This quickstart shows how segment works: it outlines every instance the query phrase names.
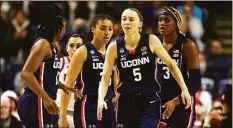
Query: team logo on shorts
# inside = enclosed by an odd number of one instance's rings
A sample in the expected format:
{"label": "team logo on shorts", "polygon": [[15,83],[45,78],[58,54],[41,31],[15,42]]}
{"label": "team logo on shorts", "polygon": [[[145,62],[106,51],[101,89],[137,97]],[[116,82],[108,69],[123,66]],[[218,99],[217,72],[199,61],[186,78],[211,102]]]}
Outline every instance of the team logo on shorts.
{"label": "team logo on shorts", "polygon": [[121,47],[119,52],[121,53],[124,53],[124,49],[122,48]]}
{"label": "team logo on shorts", "polygon": [[88,125],[88,128],[96,128],[96,125],[95,124],[92,124]]}
{"label": "team logo on shorts", "polygon": [[90,53],[93,54],[96,52],[94,50],[90,50]]}
{"label": "team logo on shorts", "polygon": [[46,128],[53,128],[53,124],[48,124],[47,123]]}
{"label": "team logo on shorts", "polygon": [[118,123],[117,126],[117,128],[124,128],[124,125],[122,123]]}

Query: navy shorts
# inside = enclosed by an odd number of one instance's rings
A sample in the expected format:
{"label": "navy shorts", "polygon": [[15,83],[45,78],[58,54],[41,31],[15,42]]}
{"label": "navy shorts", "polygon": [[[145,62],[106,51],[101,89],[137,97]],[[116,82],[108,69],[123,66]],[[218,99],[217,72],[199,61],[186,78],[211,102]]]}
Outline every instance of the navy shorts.
{"label": "navy shorts", "polygon": [[151,94],[142,94],[138,93],[140,94],[127,95],[129,94],[121,94],[118,103],[118,113],[117,111],[118,116],[117,123],[117,128],[157,128],[159,124],[161,117],[161,102],[160,98],[157,93]]}
{"label": "navy shorts", "polygon": [[162,120],[161,123],[161,125],[166,125],[167,127],[176,128],[192,128],[195,120],[196,119],[195,108],[195,104],[193,101],[193,103],[189,109],[185,109],[185,106],[182,104],[179,105],[175,107],[174,111],[173,112],[173,113],[170,118],[166,120]]}
{"label": "navy shorts", "polygon": [[115,108],[111,100],[108,100],[106,101],[108,109],[107,110],[103,110],[103,119],[100,121],[97,120],[97,96],[87,95],[86,95],[80,100],[76,100],[75,102],[74,109],[74,113],[73,117],[75,128],[116,128],[116,113],[114,109]]}
{"label": "navy shorts", "polygon": [[49,114],[44,106],[41,98],[37,98],[39,97],[35,94],[31,92],[25,91],[25,92],[20,98],[18,102],[18,113],[21,120],[23,124],[26,128],[54,128],[58,127],[58,120],[59,116],[57,115],[55,115]]}

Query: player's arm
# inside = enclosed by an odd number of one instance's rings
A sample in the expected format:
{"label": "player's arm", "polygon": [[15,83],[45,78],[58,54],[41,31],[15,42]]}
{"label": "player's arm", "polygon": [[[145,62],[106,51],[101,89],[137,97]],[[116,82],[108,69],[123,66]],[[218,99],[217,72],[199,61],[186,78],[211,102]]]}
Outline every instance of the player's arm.
{"label": "player's arm", "polygon": [[191,103],[191,98],[186,85],[184,81],[183,77],[178,67],[174,61],[171,58],[167,52],[162,45],[162,44],[158,38],[154,35],[150,35],[149,39],[149,43],[151,51],[156,54],[159,58],[161,58],[164,63],[165,61],[165,63],[171,72],[173,76],[179,84],[182,91],[182,100],[183,102],[186,106],[186,108],[190,107]]}
{"label": "player's arm", "polygon": [[[69,64],[68,70],[66,76],[65,82],[63,83],[59,82],[59,84],[63,84],[68,87],[70,88],[74,85],[75,81],[77,78],[80,72],[87,57],[87,51],[85,46],[82,46],[76,50],[73,55],[71,59],[70,66]],[[62,91],[61,92],[61,99],[60,115],[60,119],[62,118],[66,118],[67,112],[67,108],[70,98],[70,93],[68,94]]]}
{"label": "player's arm", "polygon": [[107,109],[107,106],[105,102],[104,103],[104,99],[106,95],[108,88],[110,78],[111,74],[115,61],[117,57],[117,49],[116,42],[111,42],[113,43],[110,43],[107,49],[105,59],[103,71],[103,73],[99,87],[98,92],[98,110],[97,114],[98,120],[101,120],[102,116],[102,110],[103,108]]}
{"label": "player's arm", "polygon": [[39,84],[34,74],[39,67],[40,65],[42,69],[43,64],[44,63],[42,63],[45,58],[53,56],[52,55],[52,53],[50,45],[45,39],[40,39],[34,44],[30,52],[30,54],[25,63],[21,73],[21,77],[25,84],[37,95],[41,98],[43,99],[44,105],[49,113],[52,114],[56,114],[58,113],[58,109],[55,103],[42,88]]}
{"label": "player's arm", "polygon": [[47,99],[49,97],[46,92],[42,89],[37,80],[34,74],[39,67],[39,66],[43,66],[42,63],[43,60],[47,57],[48,57],[52,56],[52,52],[50,46],[50,45],[45,39],[41,39],[35,43],[32,48],[30,52],[30,54],[25,63],[21,73],[21,77],[22,79],[29,88],[41,98],[43,99]]}
{"label": "player's arm", "polygon": [[112,70],[117,56],[116,43],[114,42],[112,43],[108,46],[107,52],[106,50],[106,55],[104,64],[103,73],[99,87],[98,92],[98,100],[104,100],[105,96],[107,92],[109,83]]}
{"label": "player's arm", "polygon": [[[191,96],[195,95],[196,92],[200,89],[201,85],[201,79],[200,68],[199,53],[198,49],[196,45],[192,40],[188,39],[187,42],[188,40],[187,44],[184,45],[184,49],[183,53],[187,60],[187,65],[189,76],[188,82],[188,86],[187,86]],[[176,103],[180,104],[180,102],[181,96],[179,96],[174,99],[173,99]]]}
{"label": "player's arm", "polygon": [[189,90],[190,94],[191,95],[195,95],[196,92],[200,89],[201,85],[201,79],[200,68],[199,53],[198,49],[196,45],[192,40],[188,39],[188,43],[184,45],[184,56],[185,56],[187,60],[187,64],[189,76],[189,79],[187,85],[189,86],[187,86]]}

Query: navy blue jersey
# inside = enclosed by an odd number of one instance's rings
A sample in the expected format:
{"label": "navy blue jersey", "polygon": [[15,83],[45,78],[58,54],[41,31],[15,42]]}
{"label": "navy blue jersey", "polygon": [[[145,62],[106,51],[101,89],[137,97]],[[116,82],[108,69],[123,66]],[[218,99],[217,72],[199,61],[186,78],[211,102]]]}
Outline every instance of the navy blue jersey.
{"label": "navy blue jersey", "polygon": [[[161,90],[164,94],[162,97],[167,100],[175,97],[179,95],[180,95],[181,91],[180,86],[172,75],[167,66],[160,58],[157,58],[156,62],[157,64],[157,79],[159,82],[161,86],[162,90]],[[182,53],[183,53],[183,48],[184,46],[187,42],[187,38],[184,36],[180,34],[179,33],[176,43],[169,49],[168,53],[173,60],[174,60],[181,71],[181,72],[186,83],[187,85],[188,75],[187,62],[185,58]],[[163,40],[161,36],[158,36],[162,43],[163,41]]]}
{"label": "navy blue jersey", "polygon": [[[87,58],[83,65],[83,67],[81,73],[81,82],[83,85],[83,94],[86,95],[91,94],[89,95],[94,95],[98,96],[98,90],[102,75],[103,71],[104,61],[105,60],[104,55],[103,55],[99,52],[96,49],[92,44],[93,43],[89,42],[85,44],[85,45],[87,49]],[[109,88],[105,98],[108,99],[110,99],[114,97],[115,95],[113,89],[113,73],[112,76],[110,80]]]}
{"label": "navy blue jersey", "polygon": [[116,40],[117,46],[117,66],[119,71],[119,75],[121,83],[118,88],[118,90],[121,94],[122,92],[131,93],[155,93],[160,90],[160,86],[156,80],[155,79],[155,56],[150,49],[149,44],[149,36],[148,34],[144,34],[142,35],[138,45],[134,51],[130,51],[126,49],[125,44],[124,37],[119,38]]}
{"label": "navy blue jersey", "polygon": [[[56,96],[58,87],[57,85],[58,77],[60,69],[60,59],[58,55],[58,50],[55,45],[55,44],[50,43],[52,53],[52,57],[48,58],[49,59],[44,59],[40,66],[34,74],[35,75],[37,80],[38,80],[39,84],[50,97],[54,100],[56,100]],[[30,91],[32,92],[30,88],[29,87],[25,87],[25,90]],[[36,43],[41,38],[39,38],[34,42]]]}

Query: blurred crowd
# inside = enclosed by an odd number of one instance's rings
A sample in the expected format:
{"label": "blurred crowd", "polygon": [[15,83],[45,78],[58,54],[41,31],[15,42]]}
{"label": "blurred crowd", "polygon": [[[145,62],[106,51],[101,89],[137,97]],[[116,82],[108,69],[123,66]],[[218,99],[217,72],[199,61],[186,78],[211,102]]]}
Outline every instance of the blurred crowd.
{"label": "blurred crowd", "polygon": [[201,89],[196,94],[196,117],[195,128],[208,127],[215,128],[222,127],[227,128],[229,119],[231,123],[232,87],[231,78],[232,76],[231,71],[232,67],[231,58],[223,53],[223,48],[221,40],[214,32],[213,28],[214,28],[211,15],[213,12],[204,6],[200,6],[196,3],[192,1],[175,2],[169,1],[145,1],[141,2],[125,1],[116,2],[112,1],[105,2],[87,1],[77,2],[73,1],[57,2],[41,2],[31,1],[15,2],[1,1],[0,38],[0,67],[1,112],[0,127],[22,127],[17,112],[17,101],[21,94],[22,95],[24,90],[23,87],[25,86],[20,77],[20,72],[25,61],[28,55],[34,39],[35,32],[38,27],[40,8],[45,5],[54,3],[60,6],[64,11],[68,22],[66,34],[58,47],[61,50],[60,55],[62,56],[66,54],[64,50],[67,40],[73,33],[78,33],[84,37],[88,38],[90,18],[91,20],[95,14],[102,13],[108,14],[114,18],[115,20],[113,40],[114,40],[123,34],[120,22],[120,16],[123,10],[128,7],[134,7],[138,9],[142,12],[144,20],[143,29],[144,32],[158,34],[157,29],[157,16],[158,10],[167,5],[175,7],[181,12],[183,19],[182,31],[197,43],[200,53],[200,67],[202,78],[202,82]]}

